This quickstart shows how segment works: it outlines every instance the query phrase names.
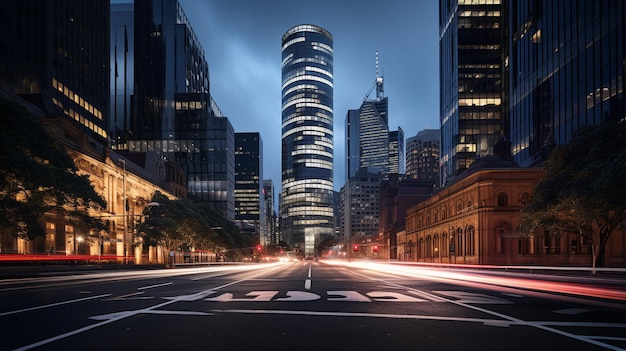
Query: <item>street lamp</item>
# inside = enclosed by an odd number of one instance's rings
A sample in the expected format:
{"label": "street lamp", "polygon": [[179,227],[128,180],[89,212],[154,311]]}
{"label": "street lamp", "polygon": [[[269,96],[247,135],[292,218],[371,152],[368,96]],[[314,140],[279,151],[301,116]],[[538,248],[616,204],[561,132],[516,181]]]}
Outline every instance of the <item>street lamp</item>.
{"label": "street lamp", "polygon": [[128,263],[128,232],[127,228],[128,224],[127,212],[126,205],[127,207],[126,186],[126,163],[124,159],[120,159],[119,162],[123,168],[122,180],[123,178],[123,214],[124,224],[123,231],[124,229],[123,236],[124,263]]}
{"label": "street lamp", "polygon": [[[74,242],[74,249],[75,255],[78,255],[78,249],[79,247],[80,249],[80,243],[82,243],[83,239],[83,237],[82,236],[78,236]],[[78,248],[77,247],[77,241],[78,243]]]}

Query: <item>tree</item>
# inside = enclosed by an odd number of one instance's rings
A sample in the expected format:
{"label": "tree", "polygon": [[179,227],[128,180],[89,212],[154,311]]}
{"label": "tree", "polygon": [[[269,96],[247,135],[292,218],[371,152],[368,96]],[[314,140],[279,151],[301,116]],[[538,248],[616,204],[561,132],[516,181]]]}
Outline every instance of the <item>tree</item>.
{"label": "tree", "polygon": [[207,203],[190,198],[172,200],[160,192],[156,192],[151,199],[154,206],[150,206],[144,210],[145,220],[137,226],[136,235],[140,242],[148,246],[160,246],[164,248],[164,253],[179,250],[187,250],[191,248],[202,249],[217,249],[217,247],[229,248],[238,247],[245,242],[241,237],[238,228],[219,211]]}
{"label": "tree", "polygon": [[524,207],[521,214],[520,232],[530,233],[537,229],[543,229],[553,233],[574,233],[583,238],[591,245],[593,267],[605,265],[604,256],[606,245],[612,233],[626,222],[626,131],[626,122],[609,120],[601,125],[583,128],[575,135],[570,143],[558,146],[549,157],[544,166],[545,175],[533,190],[531,203]]}
{"label": "tree", "polygon": [[102,224],[88,214],[90,209],[99,210],[106,207],[106,201],[96,192],[87,176],[77,174],[78,170],[71,158],[38,121],[19,104],[0,99],[0,171],[0,226],[7,228],[15,228],[16,235],[28,240],[45,235],[45,229],[40,220],[46,212],[56,211],[68,215],[83,224],[87,223],[93,227],[99,228]]}

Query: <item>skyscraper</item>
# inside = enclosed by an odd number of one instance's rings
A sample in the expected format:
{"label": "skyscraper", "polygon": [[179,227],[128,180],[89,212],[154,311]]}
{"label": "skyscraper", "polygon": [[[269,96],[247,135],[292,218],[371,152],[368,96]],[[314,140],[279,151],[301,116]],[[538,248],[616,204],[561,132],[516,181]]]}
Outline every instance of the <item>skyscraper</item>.
{"label": "skyscraper", "polygon": [[404,174],[405,172],[405,151],[404,131],[399,126],[397,131],[389,131],[389,173]]}
{"label": "skyscraper", "polygon": [[261,245],[266,245],[265,206],[263,176],[263,157],[262,153],[263,147],[261,136],[257,131],[252,133],[235,133],[235,221],[245,233],[250,233],[257,236]]}
{"label": "skyscraper", "polygon": [[2,14],[0,22],[0,88],[15,94],[35,105],[47,113],[62,115],[75,122],[95,140],[103,145],[107,143],[107,128],[106,123],[109,113],[109,42],[109,32],[103,28],[109,28],[109,1],[92,1],[69,0],[65,1],[7,1],[2,3]]}
{"label": "skyscraper", "polygon": [[440,123],[442,131],[441,158],[441,168],[442,186],[449,179],[465,170],[478,156],[493,155],[493,147],[501,134],[503,109],[502,99],[506,94],[503,82],[503,32],[503,9],[502,0],[454,0],[440,2]]}
{"label": "skyscraper", "polygon": [[306,256],[316,254],[316,243],[334,234],[333,203],[333,37],[327,30],[315,25],[302,24],[292,27],[282,36],[282,156],[281,225],[283,235],[289,244],[301,250]]}
{"label": "skyscraper", "polygon": [[262,199],[265,203],[264,209],[265,225],[266,229],[265,230],[266,239],[260,242],[268,244],[279,244],[280,240],[277,236],[276,225],[275,226],[276,218],[276,213],[274,203],[274,192],[275,194],[274,185],[272,179],[264,179],[263,182],[263,195]]}
{"label": "skyscraper", "polygon": [[599,124],[608,118],[623,119],[626,115],[626,106],[624,102],[624,77],[626,73],[626,6],[623,0],[610,0],[602,1],[580,0],[561,2],[550,0],[526,2],[510,2],[509,25],[510,46],[508,59],[510,76],[510,138],[514,160],[521,166],[530,166],[541,164],[554,146],[568,142],[576,131],[582,127]]}
{"label": "skyscraper", "polygon": [[[376,58],[376,75],[374,83],[366,95],[358,110],[348,110],[345,123],[346,137],[346,181],[355,176],[361,168],[371,173],[384,174],[398,174],[404,172],[404,132],[399,126],[397,131],[389,131],[388,111],[389,105],[388,97],[384,97],[384,78],[378,74],[378,52]],[[370,98],[370,94],[375,90],[375,97]]]}
{"label": "skyscraper", "polygon": [[204,51],[189,22],[182,7],[177,0],[136,1],[131,7],[125,4],[116,4],[111,7],[112,13],[111,33],[112,90],[111,145],[113,149],[132,152],[154,151],[162,157],[178,163],[186,174],[188,192],[222,210],[229,219],[234,220],[234,130],[228,119],[224,117],[209,93],[209,73]]}
{"label": "skyscraper", "polygon": [[407,139],[406,154],[406,174],[409,179],[429,179],[434,181],[437,187],[439,187],[439,165],[440,141],[441,135],[439,129],[426,129],[418,132],[416,136],[411,137]]}

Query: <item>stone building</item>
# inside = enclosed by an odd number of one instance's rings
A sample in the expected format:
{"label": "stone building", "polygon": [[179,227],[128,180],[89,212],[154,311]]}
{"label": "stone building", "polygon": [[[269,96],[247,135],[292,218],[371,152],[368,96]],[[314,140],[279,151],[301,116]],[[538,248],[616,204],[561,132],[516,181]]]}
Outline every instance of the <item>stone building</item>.
{"label": "stone building", "polygon": [[[577,266],[592,266],[591,246],[584,240],[573,233],[552,233],[545,231],[538,231],[527,236],[517,231],[520,223],[520,210],[529,201],[534,187],[541,179],[543,172],[541,168],[517,168],[512,161],[504,161],[494,156],[488,156],[478,160],[452,184],[407,211],[406,232],[398,236],[397,241],[399,255],[398,259],[404,261],[453,264],[512,265]],[[611,237],[606,247],[605,257],[607,265],[620,266],[626,265],[626,233],[623,229]]]}

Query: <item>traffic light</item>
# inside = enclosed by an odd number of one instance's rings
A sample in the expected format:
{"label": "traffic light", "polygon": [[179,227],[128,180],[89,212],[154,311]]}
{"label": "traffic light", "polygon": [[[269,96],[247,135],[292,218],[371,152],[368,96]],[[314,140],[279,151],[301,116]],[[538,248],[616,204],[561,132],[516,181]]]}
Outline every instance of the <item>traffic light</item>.
{"label": "traffic light", "polygon": [[354,246],[353,244],[353,252],[358,252],[359,250],[359,245],[355,244]]}
{"label": "traffic light", "polygon": [[378,245],[374,245],[373,247],[373,251],[374,253],[378,253],[378,249],[379,249]]}
{"label": "traffic light", "polygon": [[256,248],[257,252],[261,252],[262,250],[262,246],[261,245],[257,245]]}

